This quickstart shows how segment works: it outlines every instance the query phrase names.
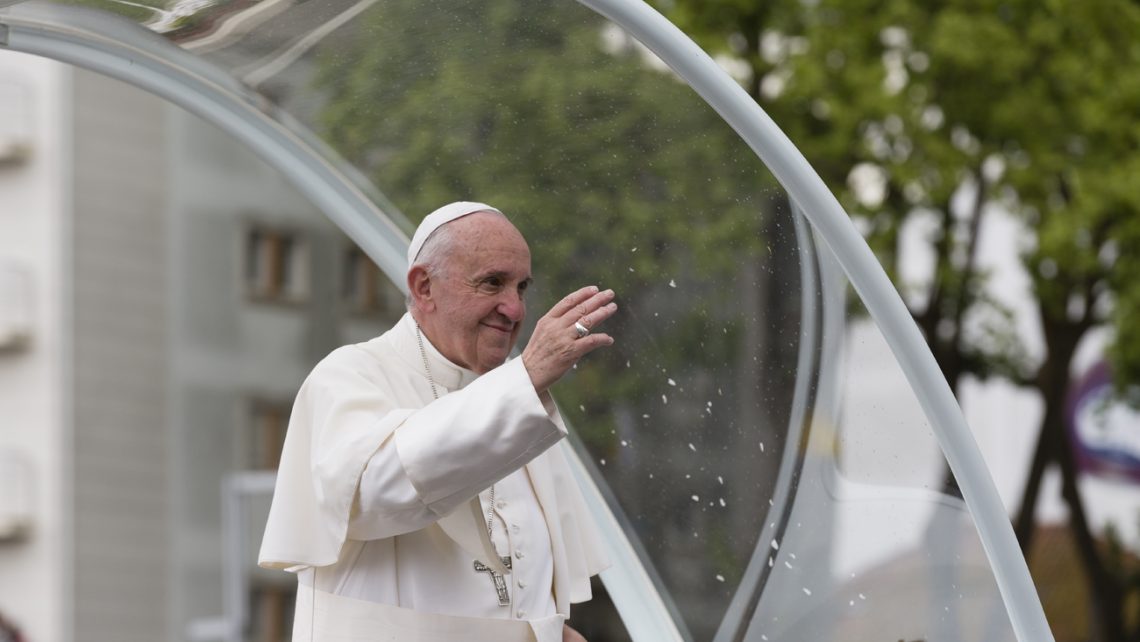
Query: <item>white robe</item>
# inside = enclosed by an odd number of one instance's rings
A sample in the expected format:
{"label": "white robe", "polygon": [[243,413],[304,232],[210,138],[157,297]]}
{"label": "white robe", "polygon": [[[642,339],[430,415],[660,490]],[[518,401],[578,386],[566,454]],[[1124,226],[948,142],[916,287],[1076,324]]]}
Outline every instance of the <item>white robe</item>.
{"label": "white robe", "polygon": [[[589,578],[605,566],[598,535],[591,524],[561,448],[549,448],[566,434],[550,395],[537,395],[519,358],[480,377],[447,361],[425,340],[425,349],[441,399],[434,401],[410,315],[406,315],[393,329],[370,342],[339,348],[318,364],[302,386],[293,410],[259,562],[263,566],[301,571],[294,639],[343,640],[478,640],[477,632],[485,630],[488,640],[560,640],[561,621],[569,615],[569,604],[590,598]],[[504,486],[537,502],[549,546],[528,542],[530,552],[550,558],[554,614],[542,613],[544,602],[527,595],[538,614],[468,603],[495,597],[488,578],[472,569],[473,559],[503,571],[488,534],[478,493],[507,476]],[[353,572],[363,550],[365,577]]]}

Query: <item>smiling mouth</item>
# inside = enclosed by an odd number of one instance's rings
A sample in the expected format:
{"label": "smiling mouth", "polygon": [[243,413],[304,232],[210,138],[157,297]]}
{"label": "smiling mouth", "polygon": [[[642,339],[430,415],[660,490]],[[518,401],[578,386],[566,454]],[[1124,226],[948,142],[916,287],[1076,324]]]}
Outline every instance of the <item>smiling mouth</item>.
{"label": "smiling mouth", "polygon": [[488,324],[484,323],[483,325],[487,327],[502,333],[507,334],[511,333],[513,329],[509,327],[505,328],[496,325]]}

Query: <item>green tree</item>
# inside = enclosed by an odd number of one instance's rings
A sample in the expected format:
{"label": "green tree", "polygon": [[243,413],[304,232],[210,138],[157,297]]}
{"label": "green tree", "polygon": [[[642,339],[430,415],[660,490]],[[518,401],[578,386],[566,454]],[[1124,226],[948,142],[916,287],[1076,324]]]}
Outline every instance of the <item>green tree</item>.
{"label": "green tree", "polygon": [[[1045,406],[1038,443],[1015,525],[1024,550],[1029,551],[1041,475],[1050,464],[1061,468],[1064,496],[1090,589],[1092,634],[1098,641],[1135,639],[1140,630],[1126,631],[1123,607],[1129,586],[1113,570],[1092,532],[1078,488],[1072,448],[1065,435],[1064,408],[1075,348],[1091,328],[1109,322],[1115,331],[1114,368],[1122,388],[1140,383],[1140,342],[1136,341],[1140,294],[1133,277],[1140,233],[1140,198],[1134,187],[1140,139],[1134,116],[1140,111],[1140,7],[1126,0],[905,2],[874,0],[767,3],[754,0],[659,0],[658,5],[711,50],[733,54],[750,65],[751,77],[745,85],[793,139],[865,229],[868,239],[903,293],[950,385],[956,390],[964,377],[1000,375],[1039,391]],[[1032,280],[1047,353],[1040,362],[1028,359],[1009,322],[1009,311],[985,294],[986,274],[977,267],[977,248],[983,216],[998,206],[1023,216],[1032,241],[1021,257]],[[933,216],[937,223],[930,240],[937,261],[930,283],[902,283],[897,265],[900,228],[913,219]],[[857,169],[881,184],[882,195],[872,197],[851,186]]]}

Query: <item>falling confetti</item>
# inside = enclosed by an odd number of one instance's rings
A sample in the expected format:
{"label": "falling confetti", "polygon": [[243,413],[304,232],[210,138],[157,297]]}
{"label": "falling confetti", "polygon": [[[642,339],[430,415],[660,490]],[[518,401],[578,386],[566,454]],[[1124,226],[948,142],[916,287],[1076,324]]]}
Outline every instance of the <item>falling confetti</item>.
{"label": "falling confetti", "polygon": [[714,577],[720,582],[725,582],[725,578],[722,575],[718,574]]}
{"label": "falling confetti", "polygon": [[674,280],[670,280],[669,285],[671,287],[676,288],[676,284]]}

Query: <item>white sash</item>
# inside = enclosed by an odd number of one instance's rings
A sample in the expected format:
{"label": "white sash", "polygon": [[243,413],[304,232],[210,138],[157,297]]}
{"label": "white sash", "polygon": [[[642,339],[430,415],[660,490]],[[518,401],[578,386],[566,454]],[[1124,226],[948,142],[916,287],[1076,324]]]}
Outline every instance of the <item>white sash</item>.
{"label": "white sash", "polygon": [[400,607],[340,596],[303,585],[298,586],[296,610],[292,640],[298,642],[561,642],[563,616],[557,615],[534,621],[480,618],[423,613]]}

